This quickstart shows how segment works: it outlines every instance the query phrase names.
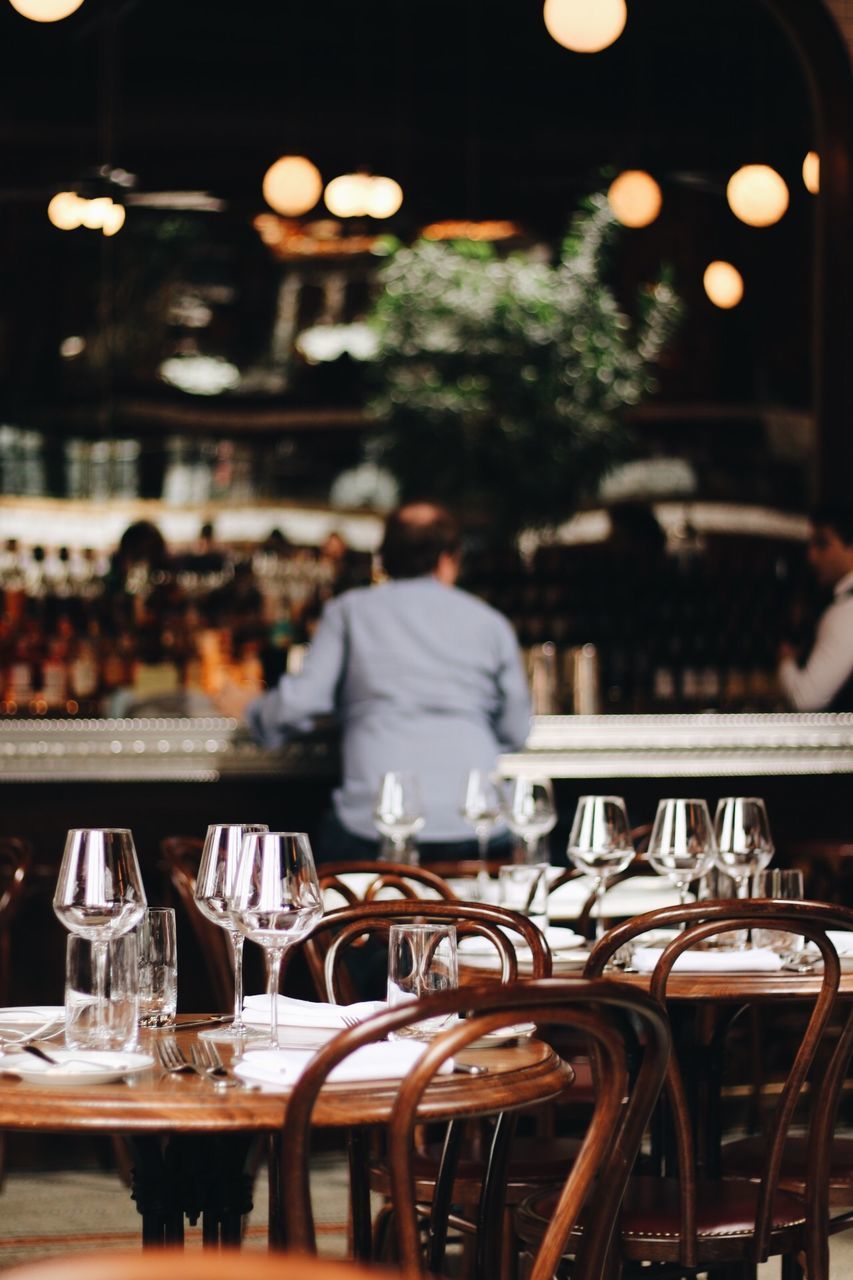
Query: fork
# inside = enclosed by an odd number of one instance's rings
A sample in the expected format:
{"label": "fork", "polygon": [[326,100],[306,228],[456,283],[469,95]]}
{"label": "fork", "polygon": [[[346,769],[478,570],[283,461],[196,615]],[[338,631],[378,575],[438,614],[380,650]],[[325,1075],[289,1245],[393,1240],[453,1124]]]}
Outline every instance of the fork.
{"label": "fork", "polygon": [[204,1072],[192,1062],[188,1061],[174,1040],[167,1039],[158,1043],[157,1048],[161,1063],[165,1070],[170,1073],[191,1073],[204,1076]]}
{"label": "fork", "polygon": [[215,1046],[205,1041],[197,1041],[191,1048],[192,1061],[197,1069],[221,1087],[234,1087],[240,1082],[223,1063],[218,1050]]}

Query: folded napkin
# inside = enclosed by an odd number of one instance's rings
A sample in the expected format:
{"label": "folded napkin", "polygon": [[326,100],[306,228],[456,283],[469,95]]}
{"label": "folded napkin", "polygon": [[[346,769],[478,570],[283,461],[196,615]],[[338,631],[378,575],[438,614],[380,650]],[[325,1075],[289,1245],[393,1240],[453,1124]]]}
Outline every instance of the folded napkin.
{"label": "folded napkin", "polygon": [[853,956],[853,932],[827,930],[827,937],[834,945],[839,957],[849,957]]}
{"label": "folded napkin", "polygon": [[[427,1047],[427,1043],[411,1040],[394,1040],[367,1044],[356,1050],[330,1073],[328,1081],[341,1083],[403,1078],[419,1059]],[[312,1051],[267,1049],[246,1052],[234,1067],[234,1071],[243,1080],[269,1088],[290,1088],[315,1056]],[[440,1074],[449,1074],[453,1069],[452,1060],[447,1060],[440,1069]]]}
{"label": "folded napkin", "polygon": [[[718,973],[741,972],[775,972],[781,970],[783,961],[780,956],[767,948],[754,948],[750,950],[704,951],[691,950],[678,957],[672,971]],[[640,972],[652,972],[662,954],[662,948],[636,948],[633,954],[633,966]]]}
{"label": "folded napkin", "polygon": [[[545,939],[553,953],[574,950],[583,946],[585,940],[582,936],[569,929],[557,926],[548,926],[544,931]],[[459,953],[463,955],[488,955],[497,956],[496,948],[489,939],[481,935],[474,935],[460,939],[458,946]],[[532,956],[531,950],[514,930],[500,926],[514,944],[517,955],[520,960],[531,960]]]}
{"label": "folded napkin", "polygon": [[[352,1024],[353,1019],[360,1021],[387,1008],[386,1003],[379,1001],[367,1001],[346,1005],[336,1005],[320,1002],[313,1002],[277,995],[278,1022],[282,1026],[297,1026],[339,1029]],[[245,997],[243,1009],[244,1022],[254,1025],[270,1025],[270,997],[266,993]]]}

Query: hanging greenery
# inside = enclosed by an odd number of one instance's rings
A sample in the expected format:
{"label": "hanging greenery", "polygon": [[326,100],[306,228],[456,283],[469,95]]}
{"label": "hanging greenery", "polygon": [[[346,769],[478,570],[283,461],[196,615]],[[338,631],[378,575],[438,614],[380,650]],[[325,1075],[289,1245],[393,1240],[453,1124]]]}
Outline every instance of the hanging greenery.
{"label": "hanging greenery", "polygon": [[379,338],[374,367],[375,391],[368,408],[378,426],[370,453],[396,475],[403,497],[428,495],[487,518],[503,533],[564,521],[613,463],[626,455],[629,436],[623,424],[624,411],[653,390],[652,368],[677,321],[681,305],[665,277],[642,293],[633,327],[600,277],[602,248],[616,225],[604,195],[596,195],[574,219],[555,265],[530,252],[499,257],[491,246],[470,242],[437,243],[424,240],[395,250],[379,275],[383,287],[370,318]]}

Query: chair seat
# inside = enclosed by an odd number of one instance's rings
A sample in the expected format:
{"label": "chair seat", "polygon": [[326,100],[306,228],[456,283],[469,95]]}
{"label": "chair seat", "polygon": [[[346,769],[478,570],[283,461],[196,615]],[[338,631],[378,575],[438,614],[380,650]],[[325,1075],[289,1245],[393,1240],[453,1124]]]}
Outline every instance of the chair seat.
{"label": "chair seat", "polygon": [[[622,1251],[625,1257],[646,1260],[677,1259],[680,1236],[680,1187],[675,1179],[642,1176],[630,1179],[620,1215]],[[719,1181],[699,1181],[697,1185],[697,1225],[701,1258],[706,1260],[740,1257],[753,1236],[759,1185],[744,1179],[723,1179]],[[797,1194],[779,1190],[773,1205],[771,1230],[777,1244],[803,1227],[805,1220],[804,1203]],[[535,1241],[554,1212],[558,1194],[549,1192],[530,1198],[518,1211],[518,1232],[524,1240]]]}

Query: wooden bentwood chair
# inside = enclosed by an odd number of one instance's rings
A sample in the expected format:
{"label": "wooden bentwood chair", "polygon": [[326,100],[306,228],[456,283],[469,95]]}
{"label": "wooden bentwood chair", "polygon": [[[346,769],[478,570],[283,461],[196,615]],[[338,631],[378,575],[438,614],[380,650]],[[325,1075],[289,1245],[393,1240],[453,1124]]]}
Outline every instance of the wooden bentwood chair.
{"label": "wooden bentwood chair", "polygon": [[217,1012],[230,1013],[234,1004],[234,962],[227,930],[215,925],[202,914],[195,902],[194,895],[197,875],[203,847],[203,840],[197,837],[171,836],[161,840],[160,847],[162,864],[168,878],[172,896],[177,902],[190,925],[201,955]]}
{"label": "wooden bentwood chair", "polygon": [[[426,868],[408,866],[403,863],[368,861],[344,861],[318,864],[318,877],[325,901],[327,891],[337,893],[345,905],[353,906],[378,899],[399,898],[405,899],[420,898],[456,901],[457,896],[443,878]],[[366,882],[359,893],[350,878],[354,875],[359,879],[367,877]]]}
{"label": "wooden bentwood chair", "polygon": [[[829,1150],[839,1097],[853,1046],[853,1012],[845,1013],[841,1035],[833,1044],[829,1024],[838,1001],[840,962],[826,930],[853,928],[853,912],[819,903],[760,900],[706,902],[652,912],[614,928],[594,947],[585,974],[594,979],[619,949],[652,929],[686,926],[663,950],[651,979],[651,995],[665,1006],[674,962],[687,949],[732,928],[770,928],[803,936],[818,948],[824,965],[820,986],[779,1096],[765,1138],[761,1162],[749,1177],[721,1177],[719,1167],[719,1133],[709,1135],[702,1127],[715,1120],[714,1087],[725,1029],[733,1019],[731,1012],[761,1000],[762,975],[752,975],[742,999],[737,999],[738,981],[733,979],[725,1022],[704,1045],[677,1039],[667,1074],[665,1095],[672,1138],[656,1172],[636,1174],[628,1182],[617,1235],[617,1248],[627,1264],[668,1264],[678,1276],[721,1266],[754,1277],[756,1265],[771,1255],[783,1255],[789,1270],[798,1254],[805,1250],[809,1280],[828,1280],[827,1203]],[[811,1073],[815,1100],[805,1191],[801,1196],[780,1187],[780,1172],[793,1116],[806,1091]],[[541,1194],[527,1202],[518,1214],[519,1235],[533,1245],[540,1239],[553,1209],[554,1195]],[[830,1053],[828,1070],[818,1054]],[[693,974],[698,987],[705,978]],[[683,1070],[689,1056],[692,1071]],[[785,975],[771,975],[778,983]]]}
{"label": "wooden bentwood chair", "polygon": [[[288,1247],[314,1253],[315,1241],[309,1181],[310,1131],[313,1106],[332,1069],[357,1049],[425,1018],[458,1013],[467,1015],[431,1041],[425,1053],[398,1087],[387,1129],[388,1162],[394,1199],[396,1235],[402,1275],[411,1280],[438,1273],[443,1269],[446,1232],[444,1196],[436,1194],[429,1228],[424,1241],[413,1175],[414,1131],[422,1116],[421,1104],[442,1063],[488,1033],[529,1019],[539,1026],[570,1026],[593,1043],[600,1071],[593,1116],[536,1251],[528,1280],[550,1280],[584,1208],[584,1226],[573,1269],[574,1280],[600,1280],[624,1186],[663,1080],[670,1046],[668,1021],[660,1004],[646,994],[618,982],[547,979],[500,985],[493,983],[451,991],[381,1013],[339,1034],[317,1054],[293,1088],[282,1133],[280,1188],[287,1187],[281,1203]],[[502,1199],[508,1138],[523,1098],[508,1088],[499,1103],[501,1114],[482,1191],[478,1220],[476,1275],[497,1276]],[[429,1103],[434,1114],[441,1114],[439,1083]],[[633,1077],[629,1065],[639,1055],[640,1065]],[[477,1110],[476,1091],[472,1091],[472,1111]]]}

